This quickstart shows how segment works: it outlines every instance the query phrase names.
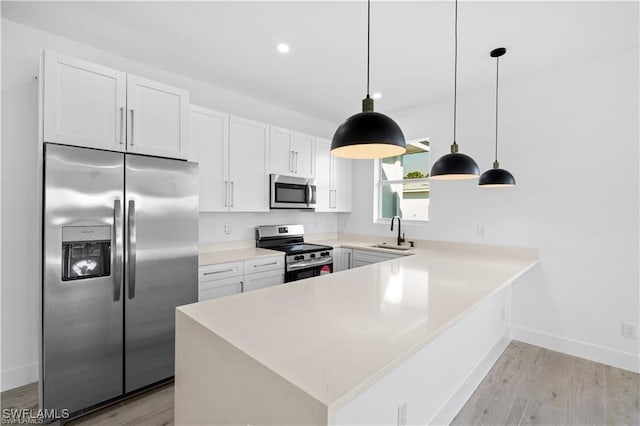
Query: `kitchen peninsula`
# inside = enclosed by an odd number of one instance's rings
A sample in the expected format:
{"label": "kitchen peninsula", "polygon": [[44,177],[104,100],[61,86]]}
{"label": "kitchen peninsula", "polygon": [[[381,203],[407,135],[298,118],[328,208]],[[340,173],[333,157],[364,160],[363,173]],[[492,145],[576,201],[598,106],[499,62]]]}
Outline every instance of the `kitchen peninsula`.
{"label": "kitchen peninsula", "polygon": [[[508,343],[510,284],[538,263],[537,250],[427,241],[419,241],[412,255],[336,273],[181,307],[176,311],[175,424],[394,424],[447,422],[453,417]],[[369,244],[333,241],[334,247],[363,247]]]}

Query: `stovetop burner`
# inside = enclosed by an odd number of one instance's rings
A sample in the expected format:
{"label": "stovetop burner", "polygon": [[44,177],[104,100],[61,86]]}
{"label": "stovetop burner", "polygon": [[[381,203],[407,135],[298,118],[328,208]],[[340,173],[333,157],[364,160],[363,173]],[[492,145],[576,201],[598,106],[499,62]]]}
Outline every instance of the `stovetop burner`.
{"label": "stovetop burner", "polygon": [[322,245],[302,243],[296,243],[292,244],[288,244],[280,246],[269,247],[270,249],[284,252],[288,255],[297,254],[302,254],[320,251],[331,250],[332,247]]}

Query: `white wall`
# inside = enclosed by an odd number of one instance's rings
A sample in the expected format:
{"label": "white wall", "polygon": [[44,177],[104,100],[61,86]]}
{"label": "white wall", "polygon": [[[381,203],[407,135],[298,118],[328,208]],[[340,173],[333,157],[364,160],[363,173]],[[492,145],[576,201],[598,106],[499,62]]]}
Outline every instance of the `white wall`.
{"label": "white wall", "polygon": [[[40,215],[38,208],[37,89],[38,58],[40,49],[46,48],[190,90],[192,103],[327,138],[336,129],[334,125],[297,112],[154,68],[147,65],[3,19],[2,24],[2,218],[2,298],[2,390],[37,380],[38,284],[38,270],[31,264],[37,260],[40,249],[38,234]],[[337,232],[336,214],[324,214],[317,218],[299,212],[285,212],[272,216],[265,214],[202,214],[200,238],[204,242],[231,239],[252,239],[254,225],[270,223],[274,218],[281,222],[302,221],[311,232]],[[223,235],[221,223],[232,223],[232,235]]]}
{"label": "white wall", "polygon": [[[572,65],[501,82],[500,140],[499,161],[517,178],[517,187],[512,189],[478,189],[476,181],[432,182],[430,220],[427,224],[403,226],[408,238],[414,238],[533,247],[540,248],[541,266],[524,277],[513,288],[513,319],[516,337],[535,343],[631,369],[640,370],[638,341],[621,337],[621,322],[639,323],[639,208],[638,53],[636,49],[589,59]],[[488,86],[496,77],[487,74],[487,87],[459,96],[458,141],[462,151],[475,158],[483,171],[492,166],[494,127],[494,87]],[[393,114],[409,138],[431,137],[432,158],[436,159],[448,151],[451,140],[452,117],[451,98],[439,102]],[[369,233],[390,236],[388,225],[373,224],[373,161],[358,161],[354,166],[353,214],[339,217],[339,232]],[[477,225],[487,226],[487,238],[477,238]],[[508,55],[500,66],[508,67]],[[631,37],[638,39],[637,27]]]}

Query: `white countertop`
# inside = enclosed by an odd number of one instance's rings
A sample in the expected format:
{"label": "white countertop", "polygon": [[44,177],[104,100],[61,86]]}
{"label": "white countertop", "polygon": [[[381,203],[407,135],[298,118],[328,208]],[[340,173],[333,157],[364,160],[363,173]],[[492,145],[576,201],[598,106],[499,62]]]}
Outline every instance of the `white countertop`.
{"label": "white countertop", "polygon": [[[327,406],[338,409],[453,325],[481,301],[503,288],[538,263],[537,250],[490,247],[462,244],[428,242],[413,251],[414,255],[287,284],[185,306],[178,309],[217,335]],[[333,246],[368,248],[368,242],[338,241]],[[313,241],[326,244],[330,241]]]}
{"label": "white countertop", "polygon": [[247,248],[241,248],[230,250],[222,250],[200,251],[199,256],[199,266],[205,266],[224,263],[261,258],[277,256],[283,256],[284,252],[272,250],[253,247],[249,247]]}

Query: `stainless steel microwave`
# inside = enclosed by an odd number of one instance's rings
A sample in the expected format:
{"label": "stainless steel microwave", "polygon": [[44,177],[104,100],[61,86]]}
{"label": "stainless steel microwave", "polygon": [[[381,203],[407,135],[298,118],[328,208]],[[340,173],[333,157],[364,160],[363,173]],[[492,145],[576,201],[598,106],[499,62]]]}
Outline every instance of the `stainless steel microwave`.
{"label": "stainless steel microwave", "polygon": [[315,180],[291,176],[272,174],[270,176],[270,209],[314,209],[316,206],[316,185]]}

